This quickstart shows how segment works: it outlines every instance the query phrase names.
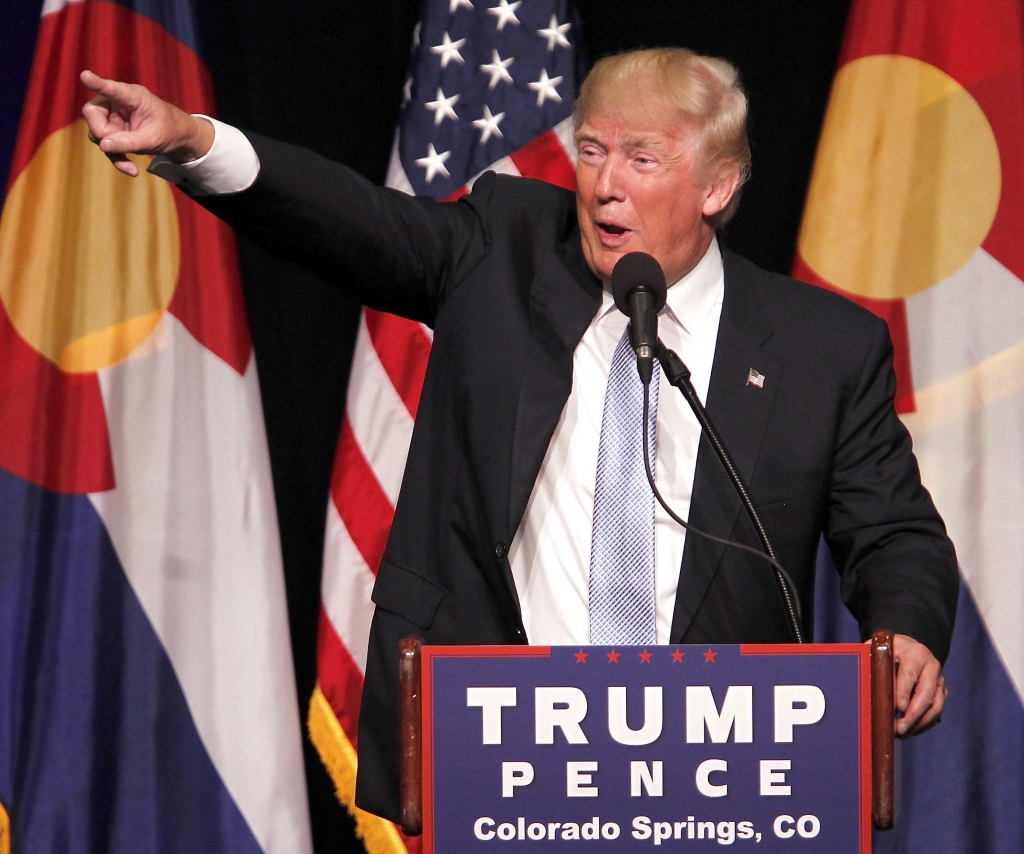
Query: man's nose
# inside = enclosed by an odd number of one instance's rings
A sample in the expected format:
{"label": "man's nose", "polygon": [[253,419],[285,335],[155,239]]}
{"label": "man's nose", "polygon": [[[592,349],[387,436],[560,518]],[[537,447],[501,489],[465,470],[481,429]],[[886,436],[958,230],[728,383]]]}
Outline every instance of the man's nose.
{"label": "man's nose", "polygon": [[598,201],[605,203],[612,201],[623,201],[625,196],[622,165],[618,158],[609,155],[601,165],[595,190]]}

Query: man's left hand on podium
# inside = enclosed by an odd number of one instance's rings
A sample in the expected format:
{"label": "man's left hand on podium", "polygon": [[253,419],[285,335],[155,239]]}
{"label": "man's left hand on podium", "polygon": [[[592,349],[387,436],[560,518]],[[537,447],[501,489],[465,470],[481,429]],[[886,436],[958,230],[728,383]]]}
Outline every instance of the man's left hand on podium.
{"label": "man's left hand on podium", "polygon": [[927,647],[906,635],[895,634],[893,641],[893,653],[897,668],[895,687],[895,706],[902,715],[895,720],[895,732],[899,738],[923,733],[940,721],[942,710],[948,695],[940,663]]}

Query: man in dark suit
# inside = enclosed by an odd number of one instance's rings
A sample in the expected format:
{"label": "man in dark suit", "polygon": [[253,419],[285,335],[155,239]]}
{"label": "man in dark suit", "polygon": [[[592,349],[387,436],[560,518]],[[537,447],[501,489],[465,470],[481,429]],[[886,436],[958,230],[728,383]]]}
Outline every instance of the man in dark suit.
{"label": "man in dark suit", "polygon": [[[842,591],[865,636],[882,627],[897,632],[899,735],[922,731],[938,720],[946,695],[939,664],[948,652],[958,587],[955,553],[920,478],[907,433],[895,413],[891,346],[885,322],[836,295],[765,272],[720,247],[715,232],[734,210],[749,161],[745,132],[746,102],[731,65],[679,50],[639,52],[601,61],[585,83],[576,109],[577,195],[537,182],[486,174],[459,203],[441,204],[374,187],[344,167],[294,147],[250,135],[226,158],[231,129],[182,113],[141,88],[82,75],[98,97],[84,109],[94,141],[129,175],[137,171],[124,152],[157,153],[188,166],[167,173],[217,214],[274,250],[334,279],[357,282],[363,303],[432,325],[434,342],[392,532],[378,575],[360,728],[359,805],[397,820],[397,645],[401,637],[419,633],[430,643],[586,643],[599,636],[620,643],[784,642],[790,639],[779,594],[764,562],[669,526],[635,478],[640,416],[630,428],[629,380],[619,367],[625,321],[611,309],[606,287],[621,255],[639,249],[655,256],[672,285],[661,327],[690,365],[709,412],[735,457],[803,604],[804,629],[810,631],[815,553],[823,531],[842,575]],[[657,441],[658,479],[695,528],[755,546],[758,540],[717,460],[669,387],[649,433]],[[208,176],[233,170],[210,163],[249,161],[223,185]],[[606,633],[617,611],[637,618],[636,625]],[[623,564],[602,564],[609,545],[629,551]]]}

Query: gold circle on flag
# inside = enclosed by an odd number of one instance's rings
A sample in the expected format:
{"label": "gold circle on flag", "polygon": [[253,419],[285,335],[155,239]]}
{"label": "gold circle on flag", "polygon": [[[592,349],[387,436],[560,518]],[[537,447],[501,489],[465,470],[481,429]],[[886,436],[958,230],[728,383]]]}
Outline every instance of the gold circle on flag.
{"label": "gold circle on flag", "polygon": [[115,364],[146,340],[155,328],[174,293],[180,266],[180,242],[178,218],[170,185],[144,171],[147,158],[139,158],[140,176],[132,179],[115,170],[98,148],[88,141],[85,120],[80,119],[48,136],[10,189],[0,221],[0,297],[15,328],[26,341],[66,372],[89,372]]}
{"label": "gold circle on flag", "polygon": [[896,55],[874,55],[849,62],[837,73],[823,130],[799,240],[800,255],[815,272],[834,286],[863,297],[889,299],[908,297],[929,288],[958,270],[982,244],[994,220],[1001,191],[1001,168],[997,143],[987,118],[973,97],[949,75],[924,61]]}

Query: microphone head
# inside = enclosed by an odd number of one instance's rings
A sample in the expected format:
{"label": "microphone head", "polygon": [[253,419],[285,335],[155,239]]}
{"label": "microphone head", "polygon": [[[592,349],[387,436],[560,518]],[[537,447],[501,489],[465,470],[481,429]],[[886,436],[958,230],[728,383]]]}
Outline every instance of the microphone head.
{"label": "microphone head", "polygon": [[634,291],[639,289],[646,290],[655,297],[655,312],[659,311],[665,306],[667,290],[665,276],[659,263],[649,254],[637,251],[629,253],[621,257],[613,269],[611,281],[612,292],[617,308],[625,314],[629,315],[628,296]]}

